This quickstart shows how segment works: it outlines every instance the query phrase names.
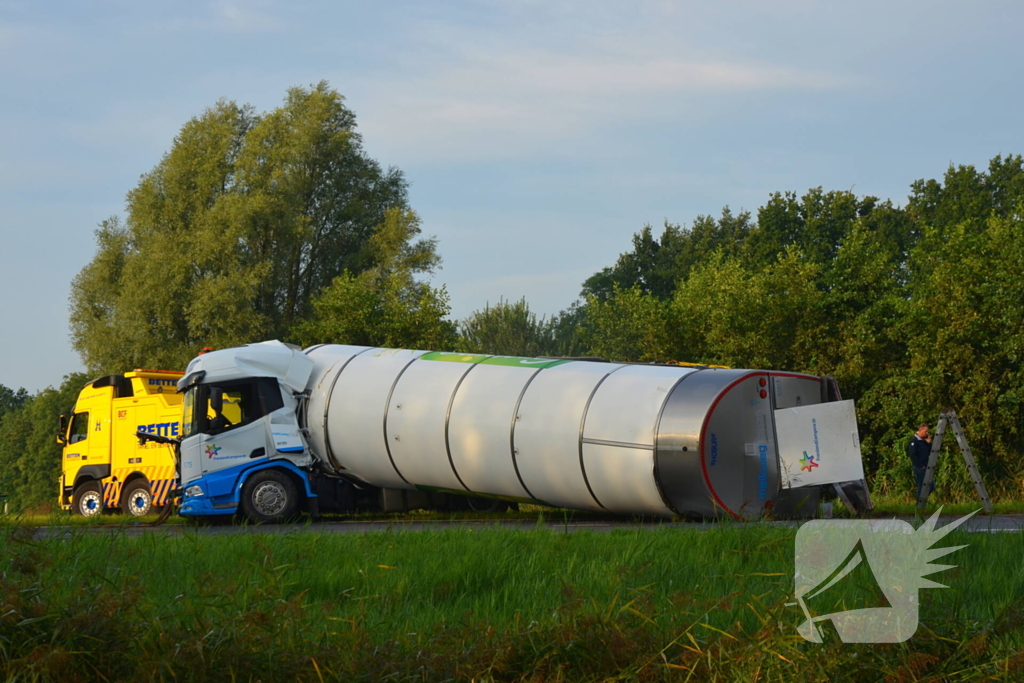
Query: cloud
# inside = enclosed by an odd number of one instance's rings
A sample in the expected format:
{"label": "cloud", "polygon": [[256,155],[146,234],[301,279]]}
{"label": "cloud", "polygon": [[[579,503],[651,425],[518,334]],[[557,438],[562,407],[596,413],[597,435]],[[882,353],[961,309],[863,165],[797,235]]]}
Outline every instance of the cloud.
{"label": "cloud", "polygon": [[698,42],[682,40],[672,42],[644,31],[623,31],[608,37],[595,30],[570,40],[547,39],[526,44],[497,30],[430,24],[418,34],[420,61],[394,66],[369,78],[338,73],[331,81],[357,84],[352,98],[367,134],[388,141],[386,146],[410,150],[433,161],[447,159],[465,161],[532,155],[555,140],[561,144],[610,127],[645,121],[671,121],[676,125],[703,121],[716,116],[715,102],[727,102],[736,96],[755,95],[774,91],[807,93],[843,89],[858,85],[857,79],[804,65],[793,66],[702,48]]}
{"label": "cloud", "polygon": [[214,13],[216,18],[214,24],[216,28],[231,32],[248,33],[276,31],[282,29],[282,22],[265,11],[270,6],[270,2],[243,2],[230,0],[216,4]]}
{"label": "cloud", "polygon": [[830,75],[755,63],[729,62],[643,57],[631,59],[620,55],[589,55],[583,56],[545,52],[505,54],[483,66],[484,59],[474,60],[481,66],[461,72],[450,72],[434,83],[446,78],[449,87],[487,91],[504,90],[510,86],[519,94],[574,96],[592,98],[687,92],[754,90],[786,88],[814,89],[833,88],[842,83]]}
{"label": "cloud", "polygon": [[[189,11],[193,6],[180,3],[168,5],[163,12],[139,12],[142,24],[147,32],[156,34],[169,32],[176,33],[206,32],[248,34],[286,31],[289,26],[288,22],[280,18],[279,14],[271,12],[273,5],[272,0],[218,0],[214,2],[199,1],[194,11]],[[133,7],[139,3],[128,3]]]}

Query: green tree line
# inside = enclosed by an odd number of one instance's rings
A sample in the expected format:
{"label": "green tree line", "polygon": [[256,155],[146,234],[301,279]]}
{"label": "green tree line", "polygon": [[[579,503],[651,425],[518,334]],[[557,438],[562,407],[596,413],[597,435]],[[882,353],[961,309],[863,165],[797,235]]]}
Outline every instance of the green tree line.
{"label": "green tree line", "polygon": [[[110,216],[96,231],[97,253],[71,284],[70,313],[71,339],[91,378],[141,367],[182,367],[204,346],[221,348],[273,337],[301,344],[342,343],[532,356],[596,357],[637,362],[672,360],[836,375],[845,397],[856,399],[868,470],[876,488],[910,489],[904,446],[915,424],[934,419],[941,407],[957,408],[988,478],[999,491],[1019,497],[1024,483],[1024,377],[1020,363],[1024,348],[1024,168],[1021,156],[996,156],[986,169],[952,165],[941,179],[914,181],[905,205],[823,188],[772,194],[758,211],[696,217],[689,226],[666,223],[658,234],[648,225],[633,236],[631,249],[585,282],[579,299],[554,317],[536,316],[526,300],[501,301],[453,321],[447,290],[428,280],[442,265],[436,239],[422,237],[419,217],[408,204],[406,179],[400,169],[383,167],[364,152],[354,114],[328,83],[290,89],[280,107],[268,112],[222,100],[185,124],[160,162],[128,193],[124,216]],[[0,390],[0,491],[22,506],[54,498],[60,453],[54,442],[56,416],[69,410],[87,376],[74,376],[36,395]],[[964,491],[969,483],[957,468],[945,466],[939,484]]]}

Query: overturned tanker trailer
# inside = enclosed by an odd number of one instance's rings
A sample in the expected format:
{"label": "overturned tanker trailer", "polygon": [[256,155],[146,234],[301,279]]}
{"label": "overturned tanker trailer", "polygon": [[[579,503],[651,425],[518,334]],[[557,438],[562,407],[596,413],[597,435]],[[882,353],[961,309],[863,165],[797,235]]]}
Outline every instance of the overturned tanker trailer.
{"label": "overturned tanker trailer", "polygon": [[207,353],[192,360],[177,388],[185,394],[179,472],[183,493],[180,514],[196,516],[242,513],[259,522],[285,518],[302,509],[314,512],[444,507],[482,499],[628,514],[757,517],[769,510],[816,509],[821,486],[864,479],[852,401],[840,401],[833,380],[785,372],[545,358],[527,358],[330,345],[305,349],[271,341]]}

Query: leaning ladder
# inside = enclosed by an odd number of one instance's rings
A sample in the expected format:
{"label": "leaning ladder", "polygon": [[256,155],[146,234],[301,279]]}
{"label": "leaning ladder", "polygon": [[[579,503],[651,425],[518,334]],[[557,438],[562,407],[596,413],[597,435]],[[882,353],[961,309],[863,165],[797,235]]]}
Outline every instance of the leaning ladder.
{"label": "leaning ladder", "polygon": [[973,480],[977,493],[983,504],[985,511],[989,513],[993,512],[993,507],[962,428],[954,409],[950,408],[941,412],[932,445],[921,493],[918,499],[918,509],[923,511],[932,488],[938,456],[947,424],[951,424],[962,453],[966,466]]}

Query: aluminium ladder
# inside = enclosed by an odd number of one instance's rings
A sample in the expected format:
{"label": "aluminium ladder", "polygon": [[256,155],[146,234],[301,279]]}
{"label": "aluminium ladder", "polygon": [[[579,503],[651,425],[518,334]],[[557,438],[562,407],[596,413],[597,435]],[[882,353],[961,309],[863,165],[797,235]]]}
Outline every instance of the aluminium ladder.
{"label": "aluminium ladder", "polygon": [[954,409],[948,408],[941,412],[934,437],[932,441],[930,454],[923,484],[918,500],[918,509],[923,510],[933,487],[935,471],[939,453],[947,424],[951,425],[964,459],[967,468],[986,513],[992,513],[993,507],[956,413]]}

